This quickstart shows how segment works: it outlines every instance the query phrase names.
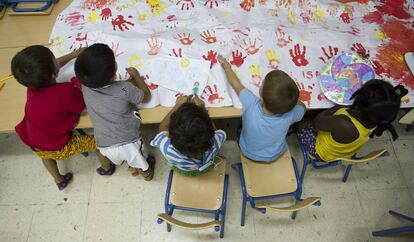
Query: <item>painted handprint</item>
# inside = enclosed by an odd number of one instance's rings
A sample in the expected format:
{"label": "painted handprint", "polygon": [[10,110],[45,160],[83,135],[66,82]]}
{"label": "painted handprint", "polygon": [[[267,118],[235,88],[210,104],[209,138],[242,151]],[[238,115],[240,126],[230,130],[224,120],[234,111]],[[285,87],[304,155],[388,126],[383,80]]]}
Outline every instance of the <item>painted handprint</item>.
{"label": "painted handprint", "polygon": [[236,51],[232,51],[232,60],[229,62],[233,65],[237,67],[239,67],[244,63],[244,59],[248,56],[244,56],[243,58],[243,54],[237,50]]}
{"label": "painted handprint", "polygon": [[70,12],[66,18],[65,16],[64,23],[66,24],[70,26],[71,26],[71,30],[82,30],[85,24],[85,20],[84,15],[79,12]]}
{"label": "painted handprint", "polygon": [[339,10],[339,5],[335,3],[330,3],[328,4],[328,8],[327,10],[330,16],[332,16],[336,15],[336,14]]}
{"label": "painted handprint", "polygon": [[217,42],[216,35],[215,37],[215,32],[213,29],[211,32],[208,30],[203,31],[200,35],[201,36],[203,41],[208,44],[211,44]]}
{"label": "painted handprint", "polygon": [[218,0],[205,0],[204,5],[205,6],[209,6],[207,7],[213,8],[213,6],[218,7]]}
{"label": "painted handprint", "polygon": [[115,0],[85,0],[81,3],[81,7],[83,8],[92,9],[100,9],[105,6],[114,4],[117,1]]}
{"label": "painted handprint", "polygon": [[385,68],[381,65],[379,61],[375,60],[373,60],[372,63],[373,69],[374,67],[375,72],[377,75],[382,77],[384,75],[388,77],[389,77],[389,71],[385,70]]}
{"label": "painted handprint", "polygon": [[292,40],[291,36],[290,35],[286,37],[286,34],[282,28],[278,27],[275,32],[277,39],[277,46],[282,48],[283,47],[290,43]]}
{"label": "painted handprint", "polygon": [[314,15],[314,19],[316,22],[320,22],[322,21],[325,14],[325,13],[324,9],[320,8],[319,9],[316,5],[315,10],[313,14]]}
{"label": "painted handprint", "polygon": [[166,28],[171,29],[176,28],[178,24],[178,23],[177,19],[175,15],[169,15],[168,17],[167,15],[167,19],[166,17],[167,21]]}
{"label": "painted handprint", "polygon": [[340,16],[340,17],[344,23],[350,23],[353,19],[352,20],[350,16],[347,12],[343,12]]}
{"label": "painted handprint", "polygon": [[181,10],[185,10],[183,9],[189,10],[191,5],[192,8],[196,7],[195,6],[193,2],[193,0],[178,0],[176,4],[177,5],[181,4]]}
{"label": "painted handprint", "polygon": [[110,8],[104,8],[103,10],[102,8],[100,15],[102,20],[105,21],[109,19],[111,16],[112,18],[112,13]]}
{"label": "painted handprint", "polygon": [[297,85],[299,90],[299,100],[305,103],[307,103],[308,108],[309,107],[311,102],[311,96],[313,87],[309,85],[309,87],[308,85],[309,90],[306,90],[304,84],[300,82],[296,82]]}
{"label": "painted handprint", "polygon": [[170,56],[179,57],[179,58],[183,57],[182,53],[182,49],[180,47],[178,50],[174,49],[172,49],[172,52],[168,55]]}
{"label": "painted handprint", "polygon": [[296,14],[295,14],[294,10],[290,9],[288,12],[287,18],[290,23],[292,24],[296,24],[297,18]]}
{"label": "painted handprint", "polygon": [[147,39],[147,42],[150,49],[147,53],[149,55],[157,55],[159,53],[162,46],[162,42],[158,43],[158,42],[157,38],[152,37],[149,39]]}
{"label": "painted handprint", "polygon": [[300,15],[300,16],[302,19],[303,23],[309,23],[311,18],[312,14],[311,10],[309,10],[302,12]]}
{"label": "painted handprint", "polygon": [[300,45],[298,44],[297,43],[294,47],[294,49],[290,49],[289,51],[290,55],[292,58],[292,60],[296,66],[304,66],[308,65],[309,62],[308,61],[306,58],[306,46],[303,46],[303,50],[301,52],[300,47]]}
{"label": "painted handprint", "polygon": [[354,26],[351,26],[349,30],[345,32],[355,36],[359,36],[360,32],[360,29]]}
{"label": "painted handprint", "polygon": [[278,69],[280,62],[281,55],[276,53],[276,51],[269,49],[268,48],[265,52],[265,55],[267,59],[269,64],[268,63],[268,68],[276,70]]}
{"label": "painted handprint", "polygon": [[149,6],[151,10],[152,16],[158,16],[160,15],[164,12],[166,12],[165,6],[166,8],[167,4],[167,3],[160,0],[146,0],[147,5]]}
{"label": "painted handprint", "polygon": [[252,42],[252,39],[248,38],[244,38],[246,39],[243,39],[240,45],[240,47],[249,55],[253,55],[255,54],[259,51],[262,46],[263,45],[261,45],[257,47],[256,46],[257,39],[255,38]]}
{"label": "painted handprint", "polygon": [[177,37],[174,38],[178,40],[182,43],[180,44],[187,45],[191,45],[195,39],[196,38],[190,39],[191,38],[191,34],[189,33],[183,33],[181,34],[177,34]]}
{"label": "painted handprint", "polygon": [[262,80],[262,78],[263,74],[260,66],[252,65],[250,67],[249,65],[249,70],[251,77],[251,82],[254,86],[259,87],[260,87]]}
{"label": "painted handprint", "polygon": [[91,13],[89,14],[87,19],[89,23],[94,24],[96,23],[99,18],[99,14],[97,12],[93,10],[94,11],[89,12]]}
{"label": "painted handprint", "polygon": [[292,4],[292,0],[276,0],[276,6],[280,8],[280,7],[284,7],[286,8]]}
{"label": "painted handprint", "polygon": [[116,43],[116,45],[113,41],[111,44],[111,48],[113,52],[115,57],[117,57],[122,54],[125,52],[120,52],[119,49],[119,43]]}
{"label": "painted handprint", "polygon": [[[71,46],[70,45],[70,50],[75,51],[79,49],[84,47],[88,47],[88,33],[77,33],[76,37],[75,37],[73,42]],[[71,38],[72,38],[72,36],[68,37]]]}
{"label": "painted handprint", "polygon": [[206,100],[211,104],[215,104],[220,103],[225,100],[221,96],[220,98],[216,83],[215,85],[214,83],[213,88],[209,85],[207,85],[203,91],[203,92],[200,97],[202,100]]}
{"label": "painted handprint", "polygon": [[369,50],[367,51],[364,46],[360,43],[354,43],[351,48],[351,50],[359,54],[362,58],[366,59],[369,58],[370,54]]}
{"label": "painted handprint", "polygon": [[128,25],[134,26],[134,23],[131,22],[126,20],[125,19],[123,15],[118,15],[116,18],[111,20],[112,26],[113,26],[113,30],[116,31],[116,27],[118,27],[122,32],[126,30],[129,30]]}
{"label": "painted handprint", "polygon": [[212,50],[211,50],[207,52],[207,55],[204,55],[202,56],[204,60],[206,60],[210,61],[210,69],[212,69],[212,68],[217,62],[217,52],[215,52]]}
{"label": "painted handprint", "polygon": [[248,12],[250,12],[252,8],[256,7],[255,6],[255,4],[254,0],[244,0],[240,3],[240,7],[244,10]]}
{"label": "painted handprint", "polygon": [[142,68],[142,62],[140,58],[135,54],[134,54],[130,56],[128,60],[128,63],[130,67],[134,67],[138,69]]}
{"label": "painted handprint", "polygon": [[326,62],[336,55],[338,52],[338,48],[336,47],[329,46],[328,49],[329,52],[328,53],[324,47],[321,47],[322,50],[326,58],[326,61],[324,57],[319,57],[319,59],[323,61],[326,65]]}

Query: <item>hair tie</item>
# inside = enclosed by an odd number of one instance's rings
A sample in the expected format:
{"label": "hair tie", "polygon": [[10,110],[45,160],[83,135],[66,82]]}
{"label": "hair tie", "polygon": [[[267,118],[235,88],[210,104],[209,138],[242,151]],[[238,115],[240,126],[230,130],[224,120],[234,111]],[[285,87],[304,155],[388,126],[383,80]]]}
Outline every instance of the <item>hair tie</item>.
{"label": "hair tie", "polygon": [[394,89],[395,93],[401,98],[408,94],[408,90],[402,85],[400,84],[394,87]]}
{"label": "hair tie", "polygon": [[385,120],[380,121],[380,125],[383,126],[388,126],[390,123],[388,119],[383,119]]}

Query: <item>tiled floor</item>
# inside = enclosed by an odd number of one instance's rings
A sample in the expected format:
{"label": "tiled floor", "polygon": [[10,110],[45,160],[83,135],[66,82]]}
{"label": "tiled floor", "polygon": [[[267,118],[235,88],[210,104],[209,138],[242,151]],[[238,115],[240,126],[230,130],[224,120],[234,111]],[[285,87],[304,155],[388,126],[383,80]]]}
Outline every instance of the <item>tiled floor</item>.
{"label": "tiled floor", "polygon": [[[72,170],[75,175],[74,181],[65,192],[59,192],[38,158],[25,146],[20,142],[15,134],[1,134],[0,142],[0,242],[20,241],[87,242],[100,241],[133,242],[142,241],[154,242],[165,241],[203,241],[218,240],[218,234],[211,230],[195,232],[175,229],[170,233],[166,233],[165,226],[156,224],[156,214],[163,211],[163,199],[167,176],[169,169],[156,150],[150,149],[158,161],[154,180],[150,182],[143,181],[142,177],[135,178],[130,176],[126,166],[119,167],[113,177],[100,177],[94,171],[98,164],[96,157],[93,153],[88,157],[77,156],[59,164],[63,171]],[[218,125],[229,130],[230,141],[226,142],[220,153],[229,160],[227,172],[230,176],[229,197],[225,237],[222,241],[253,242],[272,241],[309,241],[313,242],[354,241],[414,241],[414,237],[375,238],[371,236],[371,231],[407,224],[387,214],[387,210],[391,209],[414,216],[414,133],[405,134],[402,127],[397,127],[401,138],[395,142],[391,141],[388,134],[370,141],[361,153],[382,147],[388,148],[392,156],[354,167],[347,183],[342,183],[340,179],[343,171],[338,167],[322,170],[315,170],[309,166],[304,185],[304,197],[313,195],[322,196],[322,206],[310,208],[300,213],[296,220],[291,220],[288,213],[269,213],[264,215],[247,207],[246,227],[240,227],[241,191],[237,173],[229,167],[231,163],[238,162],[239,152],[233,136],[238,120],[227,121],[221,120]],[[192,213],[176,212],[179,218],[191,222],[201,222],[206,220],[206,216]],[[302,158],[293,138],[289,138],[290,148],[294,157],[301,162]],[[144,136],[147,140],[154,136],[156,127],[146,125],[143,130]]]}

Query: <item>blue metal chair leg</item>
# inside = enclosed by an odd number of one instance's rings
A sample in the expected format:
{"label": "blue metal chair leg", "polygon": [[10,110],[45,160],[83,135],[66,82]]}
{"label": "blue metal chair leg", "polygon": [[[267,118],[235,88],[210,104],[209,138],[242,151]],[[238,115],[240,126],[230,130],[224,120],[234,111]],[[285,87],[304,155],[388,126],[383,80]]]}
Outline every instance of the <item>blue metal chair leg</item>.
{"label": "blue metal chair leg", "polygon": [[292,220],[296,219],[297,213],[297,211],[293,211],[295,212],[292,212],[291,217],[291,219],[294,219]]}
{"label": "blue metal chair leg", "polygon": [[399,217],[408,221],[413,222],[414,222],[414,218],[401,214],[392,210],[389,210],[389,213],[394,216]]}
{"label": "blue metal chair leg", "polygon": [[220,238],[222,238],[224,237],[225,227],[225,221],[227,205],[227,198],[228,186],[229,178],[227,174],[225,176],[224,190],[223,197],[223,201],[221,214],[221,223],[220,234]]}
{"label": "blue metal chair leg", "polygon": [[347,165],[344,176],[343,175],[342,181],[345,183],[346,182],[350,172],[352,168],[352,165]]}
{"label": "blue metal chair leg", "polygon": [[408,226],[393,228],[385,230],[378,231],[372,232],[372,235],[375,236],[389,236],[404,233],[414,232],[414,226],[413,225],[409,226]]}
{"label": "blue metal chair leg", "polygon": [[243,198],[242,202],[242,206],[241,221],[241,226],[244,226],[245,224],[245,218],[246,210],[247,202],[245,198]]}

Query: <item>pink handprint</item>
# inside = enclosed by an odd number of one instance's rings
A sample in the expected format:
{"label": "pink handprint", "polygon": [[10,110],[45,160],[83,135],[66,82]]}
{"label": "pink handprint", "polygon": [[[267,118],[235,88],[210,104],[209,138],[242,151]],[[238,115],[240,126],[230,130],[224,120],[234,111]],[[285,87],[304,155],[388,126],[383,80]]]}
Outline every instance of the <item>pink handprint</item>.
{"label": "pink handprint", "polygon": [[201,36],[203,41],[208,44],[211,44],[216,42],[217,40],[215,35],[215,31],[214,30],[210,32],[209,30],[205,30],[207,31],[203,31],[200,35]]}
{"label": "pink handprint", "polygon": [[224,98],[220,97],[218,91],[217,86],[218,85],[214,84],[212,89],[210,85],[207,85],[203,91],[203,92],[200,97],[202,100],[206,100],[207,97],[207,101],[211,104],[223,102]]}
{"label": "pink handprint", "polygon": [[116,44],[112,42],[111,44],[111,48],[113,52],[115,57],[117,57],[125,52],[119,52],[119,43],[116,43]]}
{"label": "pink handprint", "polygon": [[188,9],[189,11],[190,5],[193,9],[195,6],[193,2],[193,0],[180,0],[178,1],[177,1],[176,5],[182,4],[181,5],[181,10],[184,10],[185,7],[187,11]]}
{"label": "pink handprint", "polygon": [[254,0],[244,0],[240,3],[240,7],[244,10],[248,12],[250,12],[252,8],[254,8],[255,5]]}
{"label": "pink handprint", "polygon": [[319,59],[323,61],[325,63],[338,53],[338,48],[336,47],[329,46],[328,48],[329,52],[328,54],[324,47],[321,48],[326,58],[326,61],[324,57],[319,57]]}
{"label": "pink handprint", "polygon": [[311,10],[307,10],[307,11],[301,13],[300,16],[302,19],[303,23],[309,23],[312,15]]}
{"label": "pink handprint", "polygon": [[209,50],[211,51],[208,51],[207,56],[205,55],[202,56],[204,60],[206,60],[210,61],[210,69],[212,69],[212,68],[217,62],[217,52],[212,51],[214,50]]}
{"label": "pink handprint", "polygon": [[191,45],[195,39],[196,38],[190,39],[191,38],[191,34],[189,33],[183,33],[181,34],[177,34],[177,37],[174,38],[178,40],[182,43],[180,44],[187,45]]}
{"label": "pink handprint", "polygon": [[105,21],[109,19],[111,16],[112,18],[112,13],[110,8],[105,8],[101,10],[101,14],[100,15],[102,20]]}
{"label": "pink handprint", "polygon": [[354,43],[351,48],[351,50],[358,53],[361,57],[365,59],[369,58],[370,53],[369,50],[367,51],[364,46],[360,43]]}
{"label": "pink handprint", "polygon": [[237,50],[236,51],[232,51],[232,60],[229,62],[233,65],[237,67],[239,67],[244,63],[244,59],[248,56],[244,56],[243,58],[243,54]]}
{"label": "pink handprint", "polygon": [[205,0],[204,6],[210,6],[208,7],[213,8],[213,3],[217,8],[218,6],[218,1],[216,0]]}
{"label": "pink handprint", "polygon": [[65,24],[71,26],[71,30],[79,30],[83,29],[85,22],[85,20],[84,15],[83,15],[79,12],[72,12],[68,14],[68,15],[64,20]]}
{"label": "pink handprint", "polygon": [[172,49],[172,51],[169,55],[169,56],[180,57],[180,58],[183,57],[182,54],[182,50],[180,47],[178,50],[174,49]]}
{"label": "pink handprint", "polygon": [[111,22],[113,26],[113,30],[116,31],[116,26],[122,31],[124,31],[124,29],[129,30],[128,25],[134,26],[134,23],[130,22],[126,20],[125,20],[123,15],[118,15],[117,18],[111,20]]}
{"label": "pink handprint", "polygon": [[286,37],[286,34],[282,28],[278,27],[275,32],[277,39],[277,46],[282,48],[283,47],[290,43],[292,40],[291,36]]}
{"label": "pink handprint", "polygon": [[253,55],[257,53],[262,46],[261,44],[259,47],[256,47],[256,43],[257,39],[255,38],[253,41],[249,38],[245,38],[240,45],[241,48],[249,55]]}
{"label": "pink handprint", "polygon": [[292,49],[289,50],[290,55],[292,58],[292,60],[296,66],[305,66],[309,63],[305,56],[306,54],[306,46],[303,46],[303,49],[301,53],[300,49],[300,45],[298,44],[297,43],[294,47],[294,50]]}
{"label": "pink handprint", "polygon": [[160,43],[159,44],[157,38],[152,37],[149,39],[147,39],[147,42],[150,49],[147,53],[149,55],[157,55],[159,53],[162,46],[162,42]]}

